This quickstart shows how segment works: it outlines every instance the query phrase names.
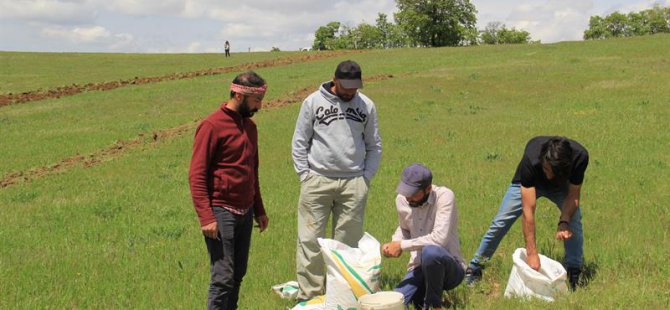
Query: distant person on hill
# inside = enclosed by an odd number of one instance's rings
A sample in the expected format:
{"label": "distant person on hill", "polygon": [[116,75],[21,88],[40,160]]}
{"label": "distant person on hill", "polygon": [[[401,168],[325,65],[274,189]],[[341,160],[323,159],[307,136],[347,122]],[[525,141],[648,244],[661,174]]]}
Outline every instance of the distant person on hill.
{"label": "distant person on hill", "polygon": [[378,127],[377,113],[373,101],[357,90],[363,87],[361,68],[355,61],[342,61],[337,67],[333,79],[320,85],[319,89],[307,97],[302,104],[296,123],[292,144],[292,155],[295,169],[301,182],[301,188],[298,207],[297,274],[299,286],[298,300],[307,300],[324,293],[325,268],[317,238],[324,237],[329,218],[332,212],[332,238],[351,246],[356,246],[363,234],[363,222],[368,193],[369,185],[379,166],[382,150]]}
{"label": "distant person on hill", "polygon": [[395,201],[399,221],[399,225],[392,237],[392,242],[386,243],[382,247],[383,256],[395,258],[400,256],[405,251],[411,251],[407,274],[394,290],[403,293],[405,306],[412,304],[418,309],[443,309],[442,292],[455,288],[463,281],[466,265],[461,255],[458,230],[458,217],[454,193],[449,188],[432,184],[432,173],[427,167],[415,163],[405,168],[402,173],[401,179],[396,189],[397,195]]}
{"label": "distant person on hill", "polygon": [[229,41],[225,41],[224,46],[225,53],[225,57],[230,57],[230,45]]}
{"label": "distant person on hill", "polygon": [[250,71],[238,75],[230,86],[230,99],[202,121],[196,130],[189,175],[189,181],[192,198],[210,257],[211,275],[207,305],[207,309],[236,309],[241,282],[246,272],[253,222],[255,218],[261,233],[267,228],[269,221],[264,208],[258,181],[258,149],[256,124],[250,119],[262,106],[262,102],[267,86],[265,81],[255,73]]}
{"label": "distant person on hill", "polygon": [[577,285],[583,262],[583,234],[579,207],[581,187],[589,159],[588,151],[578,142],[562,137],[539,136],[531,139],[527,144],[522,158],[506,194],[499,209],[466,271],[466,285],[471,286],[482,278],[483,264],[492,256],[502,239],[518,217],[522,216],[522,222],[527,254],[527,262],[535,271],[541,267],[536,245],[534,216],[537,198],[545,197],[554,202],[561,212],[557,224],[556,239],[564,241],[565,251],[565,264],[567,268],[570,287],[574,290]]}

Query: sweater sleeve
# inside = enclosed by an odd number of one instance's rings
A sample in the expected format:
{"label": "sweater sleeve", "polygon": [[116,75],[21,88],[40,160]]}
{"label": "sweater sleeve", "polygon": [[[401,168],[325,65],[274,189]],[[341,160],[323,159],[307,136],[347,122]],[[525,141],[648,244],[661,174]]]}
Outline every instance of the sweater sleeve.
{"label": "sweater sleeve", "polygon": [[313,134],[313,130],[314,116],[311,110],[308,97],[303,103],[299,113],[292,141],[292,156],[294,164],[294,168],[301,181],[305,178],[309,170],[308,155],[308,151],[310,147]]}
{"label": "sweater sleeve", "polygon": [[444,194],[437,197],[436,206],[437,208],[435,221],[431,233],[423,236],[412,239],[401,241],[401,248],[404,250],[417,250],[426,245],[439,245],[445,247],[448,242],[449,232],[452,224],[455,224],[456,220],[455,203],[455,197],[452,191],[449,191]]}
{"label": "sweater sleeve", "polygon": [[263,202],[260,189],[258,173],[259,169],[259,162],[258,147],[256,147],[256,152],[254,160],[255,160],[254,170],[255,184],[254,210],[254,217],[258,217],[266,215],[266,213]]}
{"label": "sweater sleeve", "polygon": [[382,150],[381,139],[378,128],[378,119],[376,109],[372,103],[368,119],[365,125],[364,132],[364,139],[366,147],[366,152],[364,174],[365,179],[372,180],[377,171],[380,164]]}
{"label": "sweater sleeve", "polygon": [[210,164],[217,145],[217,138],[212,125],[208,121],[203,121],[196,131],[191,162],[189,172],[189,182],[193,203],[201,225],[201,227],[216,221],[211,208],[211,198],[209,192],[208,176],[210,169]]}

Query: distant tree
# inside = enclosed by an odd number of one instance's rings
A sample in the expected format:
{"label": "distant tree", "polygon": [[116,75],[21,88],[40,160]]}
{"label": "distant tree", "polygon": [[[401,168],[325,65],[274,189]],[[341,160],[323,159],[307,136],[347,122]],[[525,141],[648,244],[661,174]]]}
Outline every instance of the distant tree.
{"label": "distant tree", "polygon": [[382,48],[384,44],[383,36],[381,30],[375,26],[365,23],[360,23],[353,31],[354,36],[353,41],[356,49],[367,49]]}
{"label": "distant tree", "polygon": [[604,19],[599,16],[591,16],[589,22],[589,27],[584,33],[584,39],[588,40],[589,39],[604,39],[609,37],[609,33],[606,28]]}
{"label": "distant tree", "polygon": [[322,26],[317,29],[315,33],[315,37],[312,48],[314,50],[329,50],[334,48],[332,46],[335,40],[340,28],[340,22],[329,22],[326,26]]}
{"label": "distant tree", "polygon": [[476,10],[473,4],[468,0],[396,0],[398,11],[394,16],[398,24],[409,37],[413,45],[428,46],[451,46],[469,44],[468,40],[476,29]]}
{"label": "distant tree", "polygon": [[644,21],[647,23],[650,34],[663,33],[670,33],[670,7],[662,7],[658,5],[655,5],[654,8],[650,9],[640,12]]}
{"label": "distant tree", "polygon": [[355,30],[346,25],[341,25],[339,30],[336,34],[334,39],[332,40],[331,49],[337,50],[338,49],[356,49],[354,40],[356,35],[352,32]]}
{"label": "distant tree", "polygon": [[621,37],[627,35],[628,20],[627,16],[618,12],[614,12],[606,17],[604,20],[605,24],[605,27],[612,37]]}
{"label": "distant tree", "polygon": [[502,25],[500,22],[489,22],[485,28],[481,33],[480,38],[482,43],[485,44],[499,44],[498,36],[498,32]]}
{"label": "distant tree", "polygon": [[272,46],[274,47],[271,48],[271,52],[279,52],[281,51],[280,48]]}
{"label": "distant tree", "polygon": [[409,37],[405,32],[399,25],[395,24],[391,24],[389,32],[389,36],[387,40],[387,44],[389,48],[393,48],[406,47],[412,46]]}
{"label": "distant tree", "polygon": [[376,22],[376,26],[379,30],[381,35],[382,45],[383,48],[393,48],[404,47],[409,46],[409,38],[400,26],[394,23],[388,22],[388,16],[383,13],[379,13]]}
{"label": "distant tree", "polygon": [[381,47],[386,48],[390,48],[390,40],[391,32],[393,25],[392,23],[388,22],[386,14],[382,13],[378,13],[378,16],[376,20],[376,27],[379,31],[382,43]]}
{"label": "distant tree", "polygon": [[651,9],[645,10],[638,12],[632,12],[625,14],[615,12],[604,17],[596,16],[591,16],[588,29],[584,31],[584,39],[605,39],[615,37],[624,37],[645,35],[670,32],[670,7],[663,7],[656,5]]}
{"label": "distant tree", "polygon": [[491,22],[487,24],[485,29],[481,32],[480,39],[483,44],[526,44],[531,42],[530,34],[526,31],[518,30],[513,27],[509,29],[503,24],[499,22]]}

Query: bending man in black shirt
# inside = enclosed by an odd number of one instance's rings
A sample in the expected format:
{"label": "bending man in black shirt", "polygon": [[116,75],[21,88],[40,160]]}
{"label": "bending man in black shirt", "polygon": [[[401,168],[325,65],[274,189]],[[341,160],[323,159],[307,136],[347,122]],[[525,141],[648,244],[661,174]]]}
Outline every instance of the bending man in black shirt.
{"label": "bending man in black shirt", "polygon": [[482,239],[479,247],[466,272],[466,284],[470,286],[482,278],[482,264],[492,256],[502,239],[518,217],[522,215],[523,232],[526,243],[527,263],[537,271],[541,266],[536,246],[534,216],[537,198],[546,197],[556,204],[561,211],[557,226],[556,238],[565,242],[565,264],[567,268],[570,286],[574,289],[579,277],[583,260],[583,235],[579,205],[581,186],[588,163],[588,151],[576,141],[561,137],[552,137],[540,136],[530,140],[526,146],[525,151],[506,194],[488,230]]}

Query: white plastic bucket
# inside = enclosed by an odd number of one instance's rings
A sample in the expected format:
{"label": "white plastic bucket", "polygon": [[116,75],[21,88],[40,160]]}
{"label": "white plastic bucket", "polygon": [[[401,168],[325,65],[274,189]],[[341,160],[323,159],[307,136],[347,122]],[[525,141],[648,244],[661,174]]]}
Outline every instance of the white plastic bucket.
{"label": "white plastic bucket", "polygon": [[404,301],[404,297],[401,293],[393,291],[382,291],[372,294],[368,294],[360,297],[358,301],[360,306],[360,310],[403,310],[405,309],[403,301]]}

